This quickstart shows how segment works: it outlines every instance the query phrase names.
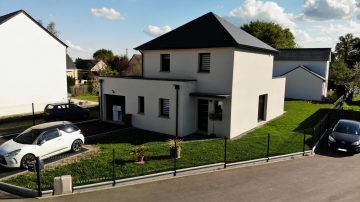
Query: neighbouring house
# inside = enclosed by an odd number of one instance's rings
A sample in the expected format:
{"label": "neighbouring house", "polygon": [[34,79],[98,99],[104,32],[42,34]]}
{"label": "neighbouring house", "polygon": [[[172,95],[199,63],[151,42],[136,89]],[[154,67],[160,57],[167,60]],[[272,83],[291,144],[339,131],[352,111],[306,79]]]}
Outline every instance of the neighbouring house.
{"label": "neighbouring house", "polygon": [[75,78],[75,84],[78,84],[79,80],[78,82],[78,70],[74,64],[72,60],[68,54],[66,54],[66,68],[67,76],[69,76]]}
{"label": "neighbouring house", "polygon": [[[234,138],[262,124],[283,114],[284,108],[285,78],[272,76],[273,60],[276,50],[215,14],[210,12],[186,24],[140,46],[135,48],[142,53],[143,72],[141,77],[107,76],[100,77],[101,120],[113,120],[113,105],[121,106],[122,114],[132,114],[131,124],[135,127],[167,134],[176,135],[177,130],[179,138],[194,133],[210,135],[214,126],[216,136]],[[219,119],[213,122],[207,117],[213,112],[218,114]]]}
{"label": "neighbouring house", "polygon": [[327,96],[329,69],[331,58],[331,48],[299,48],[297,49],[278,49],[279,53],[275,54],[274,61],[273,76],[282,76],[286,77],[285,97],[287,98],[309,100],[315,100],[320,101]]}
{"label": "neighbouring house", "polygon": [[22,9],[12,13],[0,16],[0,40],[1,72],[3,76],[0,82],[0,92],[1,96],[0,103],[0,116],[5,116],[17,114],[32,113],[32,102],[36,111],[43,111],[46,104],[51,103],[65,101],[67,100],[66,58],[67,45],[60,40],[41,25]]}
{"label": "neighbouring house", "polygon": [[106,64],[101,60],[97,62],[94,61],[96,60],[90,59],[88,60],[81,60],[77,62],[76,61],[76,66],[78,70],[89,71],[97,71],[105,68],[106,66]]}
{"label": "neighbouring house", "polygon": [[138,66],[142,67],[141,66],[142,59],[141,54],[133,54],[132,58],[129,61],[130,66],[131,64],[131,71],[125,74],[128,75],[133,75],[133,69],[137,67]]}

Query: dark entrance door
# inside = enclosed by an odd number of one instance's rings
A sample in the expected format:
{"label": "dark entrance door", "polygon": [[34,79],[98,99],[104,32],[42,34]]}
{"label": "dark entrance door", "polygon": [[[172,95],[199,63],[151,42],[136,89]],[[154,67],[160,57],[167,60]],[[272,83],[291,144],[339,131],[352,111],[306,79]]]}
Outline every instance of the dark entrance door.
{"label": "dark entrance door", "polygon": [[264,121],[265,119],[265,107],[266,99],[266,95],[260,95],[259,98],[258,114],[258,121]]}
{"label": "dark entrance door", "polygon": [[116,105],[121,106],[122,114],[125,114],[125,96],[107,95],[106,96],[106,108],[107,120],[113,120],[113,105]]}
{"label": "dark entrance door", "polygon": [[200,130],[207,131],[208,129],[208,100],[199,99],[198,102],[198,129]]}

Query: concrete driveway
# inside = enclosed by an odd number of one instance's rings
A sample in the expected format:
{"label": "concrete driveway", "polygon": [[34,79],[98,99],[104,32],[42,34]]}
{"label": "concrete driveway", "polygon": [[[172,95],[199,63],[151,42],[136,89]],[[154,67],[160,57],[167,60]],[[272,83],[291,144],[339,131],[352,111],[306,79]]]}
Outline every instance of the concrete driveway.
{"label": "concrete driveway", "polygon": [[[152,201],[267,201],[359,201],[360,195],[360,154],[354,155],[346,153],[331,151],[323,144],[316,156],[261,165],[230,169],[189,176],[179,177],[173,179],[135,185],[60,197],[46,199],[42,201]],[[23,199],[19,201],[37,201],[37,199]]]}

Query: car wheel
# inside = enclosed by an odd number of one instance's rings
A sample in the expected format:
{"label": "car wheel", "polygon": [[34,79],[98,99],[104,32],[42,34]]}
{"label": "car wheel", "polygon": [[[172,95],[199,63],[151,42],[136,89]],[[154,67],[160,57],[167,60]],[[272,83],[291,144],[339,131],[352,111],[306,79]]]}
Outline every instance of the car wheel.
{"label": "car wheel", "polygon": [[61,117],[57,117],[56,116],[55,121],[61,121],[62,120]]}
{"label": "car wheel", "polygon": [[83,117],[84,120],[86,120],[90,117],[89,116],[88,114],[84,114]]}
{"label": "car wheel", "polygon": [[83,142],[79,139],[75,140],[72,144],[71,149],[73,152],[77,152],[81,150]]}
{"label": "car wheel", "polygon": [[27,154],[22,158],[20,167],[23,168],[27,169],[30,162],[35,160],[35,156],[31,154]]}

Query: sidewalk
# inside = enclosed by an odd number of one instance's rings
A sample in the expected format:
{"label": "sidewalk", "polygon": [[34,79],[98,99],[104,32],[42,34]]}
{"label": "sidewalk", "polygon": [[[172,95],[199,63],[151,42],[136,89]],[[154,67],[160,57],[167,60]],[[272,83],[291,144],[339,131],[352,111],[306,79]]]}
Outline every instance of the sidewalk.
{"label": "sidewalk", "polygon": [[[315,157],[306,157],[299,159],[254,166],[217,171],[202,174],[180,177],[171,179],[136,185],[91,192],[52,198],[41,200],[44,201],[84,201],[88,202],[95,201],[318,201],[358,201],[360,196],[360,186],[359,182],[360,178],[360,154],[352,155],[345,153],[329,151],[324,143]],[[24,199],[23,201],[39,201],[36,199]]]}

